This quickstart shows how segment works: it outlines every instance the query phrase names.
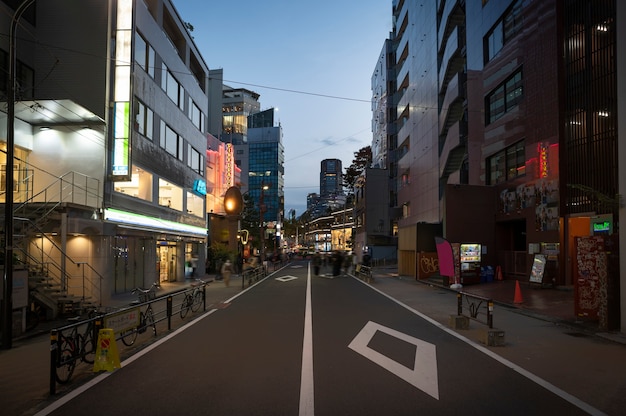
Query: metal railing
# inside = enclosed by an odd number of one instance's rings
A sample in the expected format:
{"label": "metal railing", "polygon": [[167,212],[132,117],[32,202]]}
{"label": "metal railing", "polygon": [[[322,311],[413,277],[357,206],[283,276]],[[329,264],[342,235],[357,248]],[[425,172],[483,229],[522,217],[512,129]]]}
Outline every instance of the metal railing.
{"label": "metal railing", "polygon": [[267,275],[267,271],[264,266],[261,265],[256,267],[247,269],[242,272],[242,290],[246,286],[251,286],[252,284],[257,282],[263,278]]}
{"label": "metal railing", "polygon": [[[492,299],[479,296],[460,291],[457,294],[457,316],[467,316],[477,321],[487,325],[489,329],[493,329],[493,308],[494,304]],[[484,313],[485,317],[481,322],[481,318]],[[464,309],[467,310],[467,314],[464,314]]]}
{"label": "metal railing", "polygon": [[[143,302],[133,302],[128,306],[114,310],[110,310],[97,312],[95,317],[82,320],[51,330],[50,335],[50,343],[49,390],[51,395],[56,394],[57,385],[60,381],[56,371],[63,371],[63,367],[71,366],[73,372],[76,365],[83,363],[87,365],[93,365],[93,360],[84,360],[86,354],[95,355],[97,349],[98,333],[100,329],[109,328],[114,331],[116,344],[120,352],[147,343],[153,337],[144,337],[132,347],[123,345],[122,336],[126,336],[132,331],[149,335],[151,331],[142,331],[141,324],[137,318],[150,304],[154,315],[154,324],[160,326],[161,331],[169,332],[175,327],[177,328],[187,323],[179,315],[180,310],[184,305],[185,296],[198,288],[191,287],[177,291],[168,293]],[[73,348],[79,348],[78,339],[92,339],[92,346],[76,352]],[[206,285],[202,285],[202,308],[198,313],[206,312]],[[72,351],[68,351],[67,339],[73,340]],[[61,383],[63,384],[69,382],[72,374]],[[78,317],[68,319],[68,322],[75,321]],[[87,370],[87,366],[83,366],[83,370]]]}

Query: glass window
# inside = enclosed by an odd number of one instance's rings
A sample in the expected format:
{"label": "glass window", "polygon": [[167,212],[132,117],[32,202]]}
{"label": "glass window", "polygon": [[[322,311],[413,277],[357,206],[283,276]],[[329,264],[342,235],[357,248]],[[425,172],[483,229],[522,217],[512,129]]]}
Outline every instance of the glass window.
{"label": "glass window", "polygon": [[175,185],[164,179],[160,178],[159,181],[159,205],[168,207],[178,211],[183,211],[183,189]]}
{"label": "glass window", "polygon": [[135,129],[138,133],[143,135],[147,138],[151,140],[153,139],[154,121],[154,116],[153,111],[140,101],[136,99],[135,102]]}
{"label": "glass window", "polygon": [[522,140],[493,155],[487,159],[487,185],[493,185],[525,175],[525,141]]}
{"label": "glass window", "polygon": [[199,217],[204,218],[204,198],[200,197],[196,195],[191,192],[186,192],[187,198],[187,213]]}
{"label": "glass window", "polygon": [[497,87],[487,96],[485,101],[486,113],[486,118],[485,123],[489,124],[497,120],[520,103],[523,98],[523,76],[521,68],[502,84]]}
{"label": "glass window", "polygon": [[180,160],[183,160],[183,141],[181,137],[177,135],[175,131],[168,126],[165,122],[161,121],[161,129],[160,146],[166,150],[170,154]]}
{"label": "glass window", "polygon": [[152,202],[153,175],[139,167],[135,166],[132,170],[131,181],[115,182],[114,187],[115,191],[137,198]]}
{"label": "glass window", "polygon": [[204,174],[204,162],[201,153],[196,150],[188,143],[188,166],[196,172],[202,175]]}

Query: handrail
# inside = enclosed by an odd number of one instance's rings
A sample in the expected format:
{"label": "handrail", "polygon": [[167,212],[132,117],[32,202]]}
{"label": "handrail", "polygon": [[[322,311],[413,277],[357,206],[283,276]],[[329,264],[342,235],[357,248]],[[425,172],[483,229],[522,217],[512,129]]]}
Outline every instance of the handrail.
{"label": "handrail", "polygon": [[[61,249],[55,241],[49,238],[38,226],[38,225],[28,218],[14,217],[14,220],[19,221],[27,222],[45,238],[60,254],[62,256],[72,264],[77,265],[75,266],[85,265],[98,277],[101,283],[104,279],[104,278],[97,270],[87,263],[79,262],[74,261],[66,252]],[[52,264],[59,270],[61,274],[58,278],[63,278],[70,279],[71,277],[67,272],[67,270],[63,271],[61,266],[52,261],[46,262],[35,259],[32,255],[20,248],[21,251],[38,264]],[[48,259],[53,260],[48,253],[46,255]],[[94,286],[92,278],[88,280],[92,283],[92,287]],[[68,288],[61,288],[66,291]],[[101,300],[101,292],[100,296],[99,303]],[[101,285],[100,286],[100,292],[101,290]]]}

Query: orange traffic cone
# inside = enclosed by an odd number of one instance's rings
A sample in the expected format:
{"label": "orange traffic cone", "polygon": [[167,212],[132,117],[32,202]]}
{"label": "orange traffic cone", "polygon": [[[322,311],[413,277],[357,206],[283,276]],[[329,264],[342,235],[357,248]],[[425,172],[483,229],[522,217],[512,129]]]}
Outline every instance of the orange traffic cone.
{"label": "orange traffic cone", "polygon": [[520,287],[519,282],[520,281],[516,280],[516,284],[514,298],[514,302],[515,304],[519,304],[523,303],[523,299]]}
{"label": "orange traffic cone", "polygon": [[495,271],[496,276],[496,280],[500,281],[504,280],[503,279],[502,273],[501,266],[498,265],[496,268],[496,273]]}

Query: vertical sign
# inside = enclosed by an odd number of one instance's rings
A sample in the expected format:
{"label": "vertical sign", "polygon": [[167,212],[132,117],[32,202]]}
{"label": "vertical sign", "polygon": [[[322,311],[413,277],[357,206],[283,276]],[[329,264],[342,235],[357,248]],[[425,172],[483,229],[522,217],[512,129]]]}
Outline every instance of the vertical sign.
{"label": "vertical sign", "polygon": [[114,180],[122,180],[126,181],[131,179],[130,170],[130,139],[131,111],[130,107],[131,99],[131,74],[132,52],[133,22],[133,0],[118,0],[117,5],[115,41],[114,85],[113,94],[114,109],[113,114],[113,139],[111,172]]}

